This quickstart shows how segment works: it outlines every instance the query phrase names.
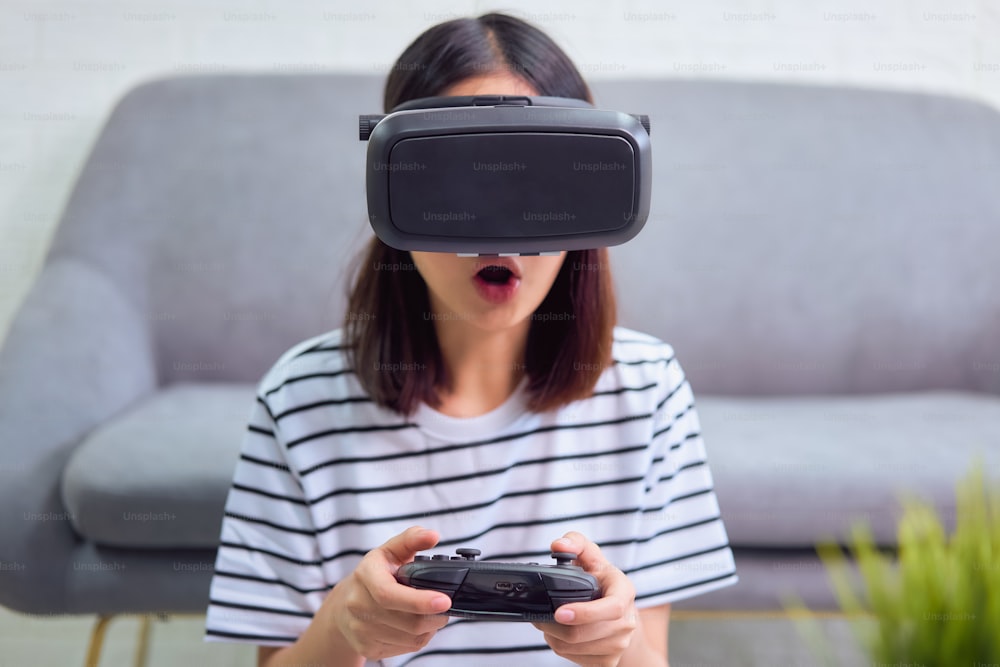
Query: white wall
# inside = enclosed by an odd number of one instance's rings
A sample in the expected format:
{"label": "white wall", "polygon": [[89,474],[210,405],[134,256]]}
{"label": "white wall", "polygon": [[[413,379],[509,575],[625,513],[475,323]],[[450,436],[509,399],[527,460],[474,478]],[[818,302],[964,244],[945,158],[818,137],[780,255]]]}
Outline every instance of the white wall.
{"label": "white wall", "polygon": [[589,78],[663,76],[805,81],[945,92],[978,98],[1000,108],[1000,3],[996,0],[664,0],[603,1],[589,0],[450,2],[443,0],[336,2],[313,0],[106,0],[99,2],[40,0],[0,0],[0,340],[38,270],[74,179],[112,105],[132,84],[151,77],[184,71],[342,69],[384,73],[404,46],[426,27],[451,17],[507,9],[542,26],[561,44]]}

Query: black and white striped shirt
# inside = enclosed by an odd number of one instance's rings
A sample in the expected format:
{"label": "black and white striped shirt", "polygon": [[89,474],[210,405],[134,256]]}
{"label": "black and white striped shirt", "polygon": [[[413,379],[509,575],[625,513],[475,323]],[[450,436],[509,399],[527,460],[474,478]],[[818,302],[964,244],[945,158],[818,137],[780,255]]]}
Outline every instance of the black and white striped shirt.
{"label": "black and white striped shirt", "polygon": [[[415,523],[438,530],[443,538],[433,553],[450,553],[462,545],[481,549],[483,560],[549,562],[550,542],[572,529],[585,534],[634,582],[639,607],[660,605],[736,583],[735,566],[715,494],[690,387],[669,345],[646,335],[617,326],[613,346],[614,365],[603,371],[592,396],[551,412],[533,413],[525,409],[524,382],[502,406],[475,418],[450,418],[423,405],[409,419],[371,402],[346,364],[340,329],[305,342],[286,353],[263,379],[228,498],[207,615],[206,639],[274,645],[292,644],[308,625],[330,588],[353,569],[365,553]],[[570,665],[549,650],[538,630],[528,623],[452,620],[421,652],[372,663],[390,667],[448,667],[471,664]]]}

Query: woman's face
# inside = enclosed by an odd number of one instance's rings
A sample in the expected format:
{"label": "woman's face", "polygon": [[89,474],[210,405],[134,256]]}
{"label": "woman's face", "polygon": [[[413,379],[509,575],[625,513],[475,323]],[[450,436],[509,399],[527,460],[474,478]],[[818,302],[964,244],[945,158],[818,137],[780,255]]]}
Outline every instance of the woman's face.
{"label": "woman's face", "polygon": [[[563,263],[566,253],[549,256],[482,257],[460,257],[452,253],[411,251],[414,264],[428,286],[431,307],[435,316],[442,320],[464,322],[481,329],[494,331],[524,324],[545,298]],[[440,94],[450,96],[486,94],[537,95],[536,91],[525,82],[507,73],[493,73],[466,79],[451,86]]]}

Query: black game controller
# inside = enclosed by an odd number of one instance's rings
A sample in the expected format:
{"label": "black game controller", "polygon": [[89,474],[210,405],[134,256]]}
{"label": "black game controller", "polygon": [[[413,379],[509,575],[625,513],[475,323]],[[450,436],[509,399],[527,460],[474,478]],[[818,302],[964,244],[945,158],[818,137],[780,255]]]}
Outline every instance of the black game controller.
{"label": "black game controller", "polygon": [[413,561],[400,567],[395,576],[398,582],[414,588],[436,590],[447,594],[452,600],[452,606],[445,614],[468,619],[543,622],[552,621],[555,610],[565,603],[590,601],[601,597],[598,581],[580,567],[571,564],[576,554],[559,552],[551,553],[556,565],[541,565],[537,563],[498,563],[475,560],[481,551],[471,548],[458,548],[455,556],[437,554],[433,556],[417,555]]}

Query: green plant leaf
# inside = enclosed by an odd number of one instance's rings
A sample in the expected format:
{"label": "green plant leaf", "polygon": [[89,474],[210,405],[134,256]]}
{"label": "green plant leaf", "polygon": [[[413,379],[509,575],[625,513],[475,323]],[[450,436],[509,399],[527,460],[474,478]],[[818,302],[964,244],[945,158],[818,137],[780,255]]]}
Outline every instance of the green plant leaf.
{"label": "green plant leaf", "polygon": [[[988,483],[979,461],[956,487],[956,520],[954,533],[949,536],[933,507],[915,497],[901,500],[903,512],[897,526],[897,548],[894,554],[878,547],[869,526],[861,522],[852,528],[846,550],[831,539],[816,545],[841,609],[850,614],[871,614],[875,624],[855,624],[855,633],[873,661],[893,664],[964,665],[1000,663],[1000,491],[995,483]],[[799,630],[816,641],[817,628],[803,623]]]}

